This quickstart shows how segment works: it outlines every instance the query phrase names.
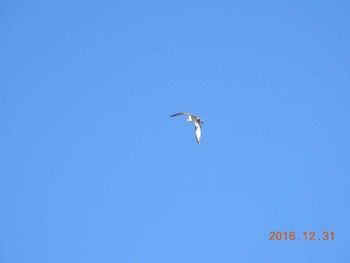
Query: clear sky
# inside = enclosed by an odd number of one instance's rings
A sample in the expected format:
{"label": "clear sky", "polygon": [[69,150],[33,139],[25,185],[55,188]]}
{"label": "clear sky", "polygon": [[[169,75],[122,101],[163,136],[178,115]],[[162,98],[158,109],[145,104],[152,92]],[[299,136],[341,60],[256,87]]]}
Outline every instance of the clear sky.
{"label": "clear sky", "polygon": [[[18,1],[2,0],[0,6],[0,263],[125,262],[159,263],[170,262],[350,262],[350,105],[350,5],[348,1],[110,1]],[[186,117],[168,118],[178,111],[188,111],[204,119],[201,145],[196,144],[193,123],[186,124]],[[296,232],[296,240],[269,240],[271,231]],[[334,232],[335,240],[322,241],[323,231]],[[305,232],[315,231],[315,240],[303,240]]]}

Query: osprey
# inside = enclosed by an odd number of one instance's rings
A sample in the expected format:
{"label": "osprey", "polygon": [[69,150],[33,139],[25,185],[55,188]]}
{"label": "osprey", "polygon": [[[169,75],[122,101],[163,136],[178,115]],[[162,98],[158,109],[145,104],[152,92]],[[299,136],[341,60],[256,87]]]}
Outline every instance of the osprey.
{"label": "osprey", "polygon": [[197,143],[200,144],[201,134],[201,124],[205,123],[198,117],[189,113],[185,112],[181,112],[171,115],[170,117],[180,116],[182,115],[187,116],[187,123],[190,122],[194,122],[195,128],[195,132]]}

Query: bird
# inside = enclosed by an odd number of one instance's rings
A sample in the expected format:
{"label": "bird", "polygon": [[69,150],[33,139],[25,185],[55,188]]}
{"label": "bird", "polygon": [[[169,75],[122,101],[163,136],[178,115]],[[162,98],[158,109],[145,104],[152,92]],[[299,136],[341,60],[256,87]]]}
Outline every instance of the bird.
{"label": "bird", "polygon": [[205,123],[198,117],[190,113],[186,112],[181,112],[171,115],[170,116],[170,117],[181,116],[187,116],[187,123],[190,122],[194,122],[195,128],[195,133],[196,139],[198,144],[200,144],[201,134],[201,124]]}

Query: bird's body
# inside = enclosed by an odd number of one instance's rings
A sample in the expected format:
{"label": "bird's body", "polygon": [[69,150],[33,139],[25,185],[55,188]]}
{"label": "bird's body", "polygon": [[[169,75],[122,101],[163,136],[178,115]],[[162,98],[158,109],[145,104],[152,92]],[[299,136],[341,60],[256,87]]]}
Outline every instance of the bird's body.
{"label": "bird's body", "polygon": [[201,124],[204,123],[200,118],[192,114],[185,112],[182,112],[171,115],[170,117],[181,116],[187,116],[187,122],[194,122],[195,128],[195,132],[197,143],[200,144],[201,134]]}

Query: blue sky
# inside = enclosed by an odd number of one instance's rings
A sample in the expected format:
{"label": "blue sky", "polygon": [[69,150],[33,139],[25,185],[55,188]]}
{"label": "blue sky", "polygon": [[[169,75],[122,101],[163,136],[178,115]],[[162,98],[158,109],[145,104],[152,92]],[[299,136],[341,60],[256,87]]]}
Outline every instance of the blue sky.
{"label": "blue sky", "polygon": [[[350,118],[350,33],[349,3],[345,1],[71,1],[5,1],[0,1],[0,209],[0,262],[61,262],[329,262],[350,262],[349,244],[350,228]],[[193,124],[187,124],[184,117],[169,118],[169,114],[188,110],[204,119],[201,145],[195,141]],[[335,241],[302,240],[304,231],[314,231],[317,239],[326,231],[335,231]],[[271,231],[294,231],[300,240],[269,240]]]}

